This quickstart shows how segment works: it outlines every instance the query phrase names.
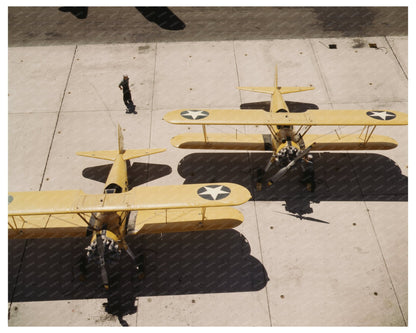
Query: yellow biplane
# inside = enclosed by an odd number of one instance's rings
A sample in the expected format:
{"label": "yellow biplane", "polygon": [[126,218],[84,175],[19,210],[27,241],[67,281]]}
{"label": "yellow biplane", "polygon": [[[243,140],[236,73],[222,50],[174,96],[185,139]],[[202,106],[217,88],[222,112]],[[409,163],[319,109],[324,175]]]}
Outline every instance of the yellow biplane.
{"label": "yellow biplane", "polygon": [[[258,180],[258,190],[265,179],[269,186],[282,176],[299,161],[308,161],[310,151],[368,150],[378,150],[391,149],[397,146],[397,142],[390,137],[372,134],[377,126],[396,125],[407,125],[407,114],[401,112],[388,110],[332,110],[312,109],[297,113],[290,112],[282,94],[311,90],[315,87],[278,87],[277,65],[276,67],[274,86],[270,87],[237,87],[241,90],[270,94],[271,98],[270,108],[268,112],[261,109],[183,109],[172,111],[166,114],[163,119],[171,124],[202,125],[202,133],[187,133],[176,136],[171,139],[171,144],[178,148],[201,149],[257,150],[274,152]],[[207,133],[206,125],[266,125],[271,134]],[[328,134],[307,134],[312,126],[363,126],[362,130],[352,134],[340,135],[336,130]],[[264,177],[275,162],[279,169],[269,177]],[[300,126],[297,130],[293,126]]]}
{"label": "yellow biplane", "polygon": [[[105,264],[106,260],[118,259],[121,251],[125,250],[135,262],[138,273],[143,275],[143,263],[141,257],[133,254],[125,240],[126,235],[189,231],[216,230],[234,228],[243,221],[243,215],[232,206],[243,204],[251,198],[249,191],[240,185],[229,183],[221,183],[144,187],[135,187],[129,191],[127,179],[127,160],[165,151],[165,149],[124,150],[123,145],[123,138],[120,126],[118,126],[118,150],[104,151],[78,152],[78,155],[113,161],[113,164],[108,176],[103,194],[87,194],[80,190],[25,192],[8,192],[8,230],[9,238],[51,238],[92,236],[90,244],[86,249],[86,257],[91,260],[98,260],[104,285],[107,290],[109,285]],[[130,213],[134,211],[136,215]]]}

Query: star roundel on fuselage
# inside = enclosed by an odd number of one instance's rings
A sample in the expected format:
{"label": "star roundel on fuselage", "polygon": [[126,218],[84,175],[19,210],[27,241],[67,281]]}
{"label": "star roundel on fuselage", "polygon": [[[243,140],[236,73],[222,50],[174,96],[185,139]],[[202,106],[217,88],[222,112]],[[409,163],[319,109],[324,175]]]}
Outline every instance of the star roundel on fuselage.
{"label": "star roundel on fuselage", "polygon": [[396,114],[392,113],[394,112],[386,111],[368,111],[366,114],[370,117],[374,119],[386,121],[386,120],[390,120],[396,118]]}
{"label": "star roundel on fuselage", "polygon": [[184,118],[192,120],[197,120],[205,118],[209,115],[209,112],[202,110],[186,110],[181,112],[181,116]]}
{"label": "star roundel on fuselage", "polygon": [[220,185],[207,185],[200,188],[199,188],[197,192],[200,197],[207,200],[220,200],[228,196],[231,192],[230,188],[226,186],[222,185],[218,184]]}

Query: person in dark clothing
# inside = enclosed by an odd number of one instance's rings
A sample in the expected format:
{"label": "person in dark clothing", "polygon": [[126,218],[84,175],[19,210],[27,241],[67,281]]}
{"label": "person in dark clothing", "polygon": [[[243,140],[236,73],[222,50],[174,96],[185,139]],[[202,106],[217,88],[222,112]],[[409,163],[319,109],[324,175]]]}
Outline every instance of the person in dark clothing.
{"label": "person in dark clothing", "polygon": [[313,157],[310,153],[307,156],[302,159],[301,164],[302,174],[301,183],[305,185],[308,192],[314,192],[316,186],[314,174],[314,170]]}
{"label": "person in dark clothing", "polygon": [[123,74],[123,79],[120,83],[119,86],[120,90],[123,90],[123,100],[127,108],[126,113],[131,113],[138,114],[135,110],[135,106],[132,100],[129,85],[129,79],[126,73],[124,76]]}

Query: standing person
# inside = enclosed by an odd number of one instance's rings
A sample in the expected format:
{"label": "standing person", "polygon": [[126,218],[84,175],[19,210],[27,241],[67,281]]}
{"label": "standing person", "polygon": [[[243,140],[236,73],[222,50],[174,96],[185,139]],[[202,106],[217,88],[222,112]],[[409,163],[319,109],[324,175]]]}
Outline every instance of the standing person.
{"label": "standing person", "polygon": [[126,113],[131,113],[138,114],[135,110],[135,106],[132,100],[129,85],[129,78],[127,74],[125,74],[124,76],[123,74],[123,79],[120,83],[119,86],[120,90],[123,90],[123,100],[127,108]]}
{"label": "standing person", "polygon": [[307,156],[302,159],[301,164],[302,174],[301,183],[305,185],[308,192],[314,192],[316,185],[314,175],[314,171],[313,156],[312,154],[308,154]]}

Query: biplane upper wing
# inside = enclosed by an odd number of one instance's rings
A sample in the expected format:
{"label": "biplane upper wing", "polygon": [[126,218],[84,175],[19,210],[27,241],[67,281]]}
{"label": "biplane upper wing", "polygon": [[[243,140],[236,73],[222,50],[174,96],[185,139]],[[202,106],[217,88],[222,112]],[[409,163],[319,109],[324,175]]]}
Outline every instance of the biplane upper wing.
{"label": "biplane upper wing", "polygon": [[8,216],[15,216],[59,214],[75,214],[105,212],[164,209],[229,206],[239,205],[249,200],[251,196],[248,190],[239,185],[231,183],[213,183],[211,184],[195,184],[148,187],[135,187],[131,191],[123,193],[99,194],[87,194],[80,190],[25,192],[9,192]]}
{"label": "biplane upper wing", "polygon": [[248,190],[239,185],[230,183],[213,183],[209,184],[201,184],[149,187],[137,187],[128,192],[117,194],[109,194],[91,195],[79,190],[30,192],[9,192],[9,238],[47,238],[70,237],[82,237],[86,235],[86,228],[92,213],[127,211],[138,211],[133,233],[145,233],[183,231],[223,229],[235,227],[243,221],[243,216],[239,211],[229,206],[239,205],[249,200],[251,196]]}
{"label": "biplane upper wing", "polygon": [[257,109],[225,109],[221,110],[217,109],[199,109],[197,110],[185,109],[168,112],[164,117],[165,121],[176,124],[228,125],[295,125],[318,126],[371,126],[394,125],[407,125],[408,119],[407,114],[398,111],[384,110],[310,110],[300,113],[272,113]]}

